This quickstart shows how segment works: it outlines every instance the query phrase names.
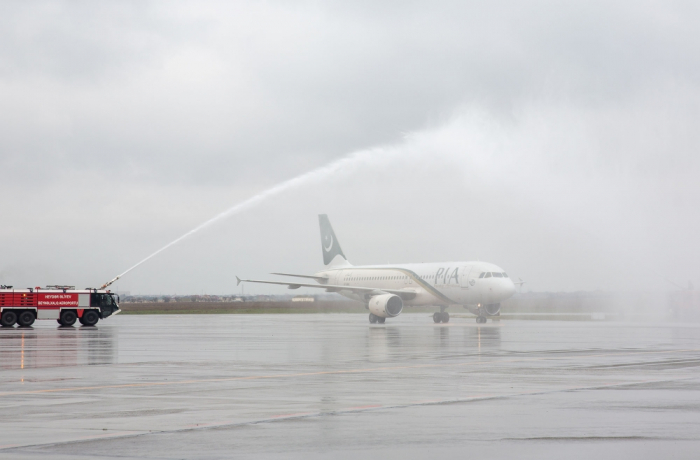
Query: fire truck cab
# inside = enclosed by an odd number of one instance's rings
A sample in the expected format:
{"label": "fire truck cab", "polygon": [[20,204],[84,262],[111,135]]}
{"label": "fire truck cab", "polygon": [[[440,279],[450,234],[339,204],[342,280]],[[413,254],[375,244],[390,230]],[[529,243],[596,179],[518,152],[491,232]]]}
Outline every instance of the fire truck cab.
{"label": "fire truck cab", "polygon": [[73,286],[49,286],[45,288],[12,289],[12,286],[0,286],[0,325],[4,327],[12,327],[16,324],[22,327],[27,327],[32,325],[36,319],[53,319],[63,326],[71,326],[77,321],[86,326],[94,326],[99,320],[120,312],[117,295],[107,290],[90,289],[80,290],[75,290]]}

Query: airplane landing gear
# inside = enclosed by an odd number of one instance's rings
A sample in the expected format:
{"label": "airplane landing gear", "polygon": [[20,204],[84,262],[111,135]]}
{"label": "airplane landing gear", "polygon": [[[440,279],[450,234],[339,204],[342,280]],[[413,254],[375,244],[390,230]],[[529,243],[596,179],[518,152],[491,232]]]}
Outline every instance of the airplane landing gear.
{"label": "airplane landing gear", "polygon": [[487,318],[483,316],[479,316],[476,318],[476,322],[480,324],[486,323],[487,322]]}
{"label": "airplane landing gear", "polygon": [[378,323],[380,324],[384,324],[386,320],[386,318],[375,315],[372,313],[370,313],[369,316],[369,322],[372,324]]}
{"label": "airplane landing gear", "polygon": [[449,317],[449,313],[444,311],[440,311],[442,312],[435,312],[433,315],[433,319],[435,323],[448,323],[450,318]]}

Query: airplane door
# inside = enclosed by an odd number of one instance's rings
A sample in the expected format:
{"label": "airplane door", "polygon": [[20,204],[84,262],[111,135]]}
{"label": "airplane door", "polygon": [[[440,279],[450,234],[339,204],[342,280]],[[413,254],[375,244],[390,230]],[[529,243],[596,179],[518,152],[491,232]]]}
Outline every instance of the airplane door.
{"label": "airplane door", "polygon": [[475,283],[470,276],[472,271],[472,266],[466,266],[461,269],[462,272],[460,280],[460,284],[462,289],[467,290],[474,286]]}

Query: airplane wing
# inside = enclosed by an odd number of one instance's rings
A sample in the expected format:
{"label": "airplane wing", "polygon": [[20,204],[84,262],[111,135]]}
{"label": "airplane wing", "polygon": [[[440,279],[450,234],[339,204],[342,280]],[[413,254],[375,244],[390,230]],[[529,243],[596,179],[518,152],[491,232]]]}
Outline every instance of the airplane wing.
{"label": "airplane wing", "polygon": [[328,277],[319,276],[305,275],[296,274],[284,273],[272,273],[270,274],[277,275],[304,278],[313,279],[319,282],[323,282],[328,280]]}
{"label": "airplane wing", "polygon": [[410,300],[416,297],[417,293],[413,290],[404,290],[382,289],[371,287],[363,287],[338,285],[301,283],[258,280],[241,279],[236,275],[237,285],[243,282],[269,284],[286,286],[290,289],[297,289],[301,287],[316,288],[324,289],[328,292],[350,291],[357,294],[363,294],[371,296],[385,294],[394,294],[399,296],[403,300]]}

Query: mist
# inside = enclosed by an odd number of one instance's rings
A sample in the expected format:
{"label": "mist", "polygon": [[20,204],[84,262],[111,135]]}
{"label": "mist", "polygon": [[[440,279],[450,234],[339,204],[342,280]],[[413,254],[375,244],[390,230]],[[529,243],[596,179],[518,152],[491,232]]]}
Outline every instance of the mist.
{"label": "mist", "polygon": [[[559,4],[498,2],[487,5],[464,3],[356,4],[270,3],[259,5],[216,3],[135,4],[42,2],[0,6],[0,167],[3,171],[0,282],[20,287],[60,283],[97,287],[213,217],[225,216],[137,267],[116,284],[119,290],[145,294],[236,293],[235,275],[265,279],[273,271],[311,274],[322,267],[317,214],[328,213],[347,258],[354,264],[475,260],[494,262],[535,291],[620,290],[667,290],[668,281],[700,283],[698,230],[700,197],[697,120],[700,108],[697,5],[681,2]],[[226,211],[272,188],[280,192],[230,216]],[[274,187],[319,168],[328,172],[279,191]],[[286,292],[273,287],[247,287],[248,292]]]}

